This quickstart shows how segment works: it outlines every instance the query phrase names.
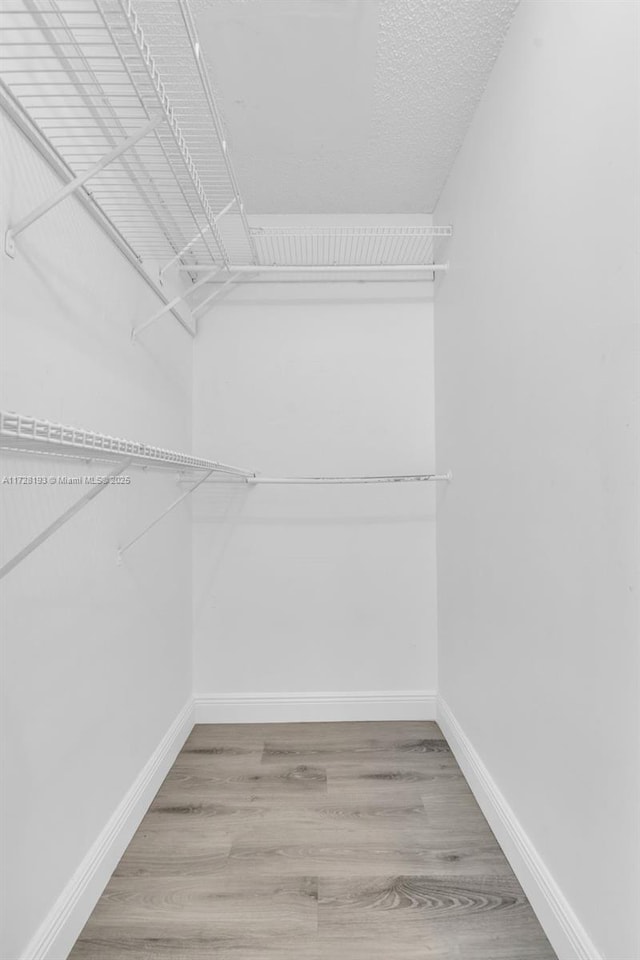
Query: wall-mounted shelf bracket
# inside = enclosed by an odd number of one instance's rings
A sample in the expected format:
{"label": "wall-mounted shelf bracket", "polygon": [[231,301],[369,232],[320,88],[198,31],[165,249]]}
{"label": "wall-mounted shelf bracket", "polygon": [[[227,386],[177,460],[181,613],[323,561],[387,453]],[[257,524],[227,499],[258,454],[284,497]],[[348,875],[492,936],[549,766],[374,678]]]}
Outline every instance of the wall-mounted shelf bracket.
{"label": "wall-mounted shelf bracket", "polygon": [[92,500],[96,498],[99,494],[111,486],[111,480],[122,474],[131,462],[131,458],[120,463],[105,477],[101,478],[88,490],[86,494],[70,507],[30,542],[11,559],[0,568],[0,580],[5,576],[80,511]]}
{"label": "wall-mounted shelf bracket", "polygon": [[189,289],[182,294],[176,296],[147,320],[132,329],[131,338],[134,343],[138,336],[141,332],[161,318],[179,303],[183,301],[194,292],[208,282],[220,272],[225,267],[217,266],[212,270],[201,280],[196,283]]}
{"label": "wall-mounted shelf bracket", "polygon": [[[208,224],[171,259],[161,268],[159,272],[160,282],[162,283],[165,272],[177,262],[196,244],[201,240],[206,233],[211,229],[211,225]],[[237,198],[233,198],[213,219],[214,224],[218,222],[237,202]],[[182,265],[187,267],[189,265]]]}
{"label": "wall-mounted shelf bracket", "polygon": [[77,176],[56,193],[37,207],[6,232],[5,239],[5,251],[12,259],[16,253],[15,240],[18,235],[65,199],[76,191],[158,126],[164,118],[159,114],[153,117],[138,130],[108,153],[83,173]]}
{"label": "wall-mounted shelf bracket", "polygon": [[131,540],[119,549],[117,555],[117,563],[121,564],[125,553],[136,543],[143,537],[166,516],[171,512],[181,503],[186,499],[203,483],[215,472],[210,469],[206,474],[190,487],[191,488],[171,503],[166,509]]}
{"label": "wall-mounted shelf bracket", "polygon": [[9,454],[70,458],[77,461],[96,460],[115,462],[110,474],[95,479],[87,493],[29,543],[0,569],[0,580],[101,492],[112,485],[111,481],[130,466],[143,469],[154,468],[177,471],[179,480],[182,471],[204,471],[204,475],[188,491],[172,504],[140,534],[119,552],[125,551],[203,482],[217,473],[244,480],[255,475],[252,471],[213,460],[200,458],[170,450],[83,429],[0,410],[0,450]]}
{"label": "wall-mounted shelf bracket", "polygon": [[225,289],[236,282],[241,275],[237,272],[232,275],[207,297],[193,309],[192,316],[195,318],[201,313],[204,308],[208,306],[211,301],[219,297]]}

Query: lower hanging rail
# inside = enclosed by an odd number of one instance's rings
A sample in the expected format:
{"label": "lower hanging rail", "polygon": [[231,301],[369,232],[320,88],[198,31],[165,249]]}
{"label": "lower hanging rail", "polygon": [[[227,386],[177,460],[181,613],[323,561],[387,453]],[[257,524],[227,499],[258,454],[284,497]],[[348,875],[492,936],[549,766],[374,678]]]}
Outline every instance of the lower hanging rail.
{"label": "lower hanging rail", "polygon": [[228,483],[238,479],[247,485],[270,484],[367,484],[433,482],[447,482],[453,479],[452,471],[442,474],[433,473],[404,475],[356,476],[338,476],[316,477],[308,476],[286,477],[269,477],[257,475],[241,478],[225,477],[202,481],[208,483]]}
{"label": "lower hanging rail", "polygon": [[361,476],[341,477],[337,476],[329,477],[265,477],[257,476],[247,479],[247,483],[252,484],[355,484],[378,483],[395,483],[441,481],[448,481],[452,479],[451,471],[445,474],[388,475],[384,476]]}

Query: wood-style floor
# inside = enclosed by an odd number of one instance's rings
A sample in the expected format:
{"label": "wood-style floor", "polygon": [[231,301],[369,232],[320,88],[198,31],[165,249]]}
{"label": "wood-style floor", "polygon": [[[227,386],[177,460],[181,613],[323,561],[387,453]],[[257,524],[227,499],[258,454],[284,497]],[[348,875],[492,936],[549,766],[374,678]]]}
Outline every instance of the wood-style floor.
{"label": "wood-style floor", "polygon": [[71,960],[395,960],[552,960],[556,957],[436,724],[429,722],[196,726],[156,797],[71,953]]}

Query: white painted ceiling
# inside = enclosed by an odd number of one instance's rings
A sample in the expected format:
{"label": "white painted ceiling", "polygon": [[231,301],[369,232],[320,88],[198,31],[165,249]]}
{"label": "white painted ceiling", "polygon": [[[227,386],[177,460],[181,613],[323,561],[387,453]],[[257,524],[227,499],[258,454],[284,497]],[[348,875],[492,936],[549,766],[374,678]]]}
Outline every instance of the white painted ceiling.
{"label": "white painted ceiling", "polygon": [[432,213],[490,73],[519,0],[191,0],[202,48],[225,123],[232,156],[247,211],[254,214]]}

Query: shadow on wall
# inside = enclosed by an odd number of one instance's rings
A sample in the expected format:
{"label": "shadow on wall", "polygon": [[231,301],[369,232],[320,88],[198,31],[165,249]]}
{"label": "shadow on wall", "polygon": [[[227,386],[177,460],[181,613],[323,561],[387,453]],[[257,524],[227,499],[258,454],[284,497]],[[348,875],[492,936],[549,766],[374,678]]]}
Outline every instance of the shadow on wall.
{"label": "shadow on wall", "polygon": [[[194,525],[194,551],[198,549],[198,577],[194,579],[193,614],[196,622],[204,604],[208,598],[208,591],[215,582],[242,512],[251,490],[244,482],[231,481],[205,484],[193,495],[192,512],[192,521]],[[202,524],[214,524],[218,529],[208,537],[198,537],[197,527]]]}
{"label": "shadow on wall", "polygon": [[[236,481],[223,482],[218,481],[200,487],[193,500],[194,548],[198,558],[197,582],[194,591],[194,616],[196,623],[205,603],[209,602],[227,553],[236,533],[242,529],[270,527],[276,529],[347,527],[352,530],[375,526],[412,526],[436,523],[432,497],[425,499],[416,495],[397,509],[388,510],[390,500],[386,500],[387,509],[374,513],[379,498],[367,503],[362,500],[354,511],[354,494],[358,488],[335,487],[330,489],[334,497],[348,490],[349,505],[341,510],[338,502],[334,502],[334,509],[328,512],[321,491],[328,491],[322,485],[311,487],[306,486],[256,487]],[[367,493],[380,494],[380,490],[369,488]]]}
{"label": "shadow on wall", "polygon": [[[382,280],[367,280],[366,285],[376,287],[376,294],[368,297],[361,293],[366,288],[364,282],[353,279],[337,279],[333,277],[330,283],[319,284],[316,277],[314,293],[307,296],[296,296],[275,298],[269,288],[277,285],[282,289],[283,285],[293,290],[309,285],[313,280],[284,281],[280,280],[247,280],[228,287],[201,313],[200,320],[215,319],[216,309],[224,302],[225,308],[246,308],[247,297],[253,306],[267,305],[273,307],[318,306],[317,286],[321,286],[323,293],[322,300],[335,306],[352,304],[356,298],[359,305],[379,306],[386,303],[395,307],[399,304],[425,304],[425,287],[432,287],[424,282],[413,284],[418,290],[413,289],[411,284]],[[200,303],[222,286],[224,282],[213,282],[203,287]],[[197,309],[198,301],[194,300],[193,305]]]}

